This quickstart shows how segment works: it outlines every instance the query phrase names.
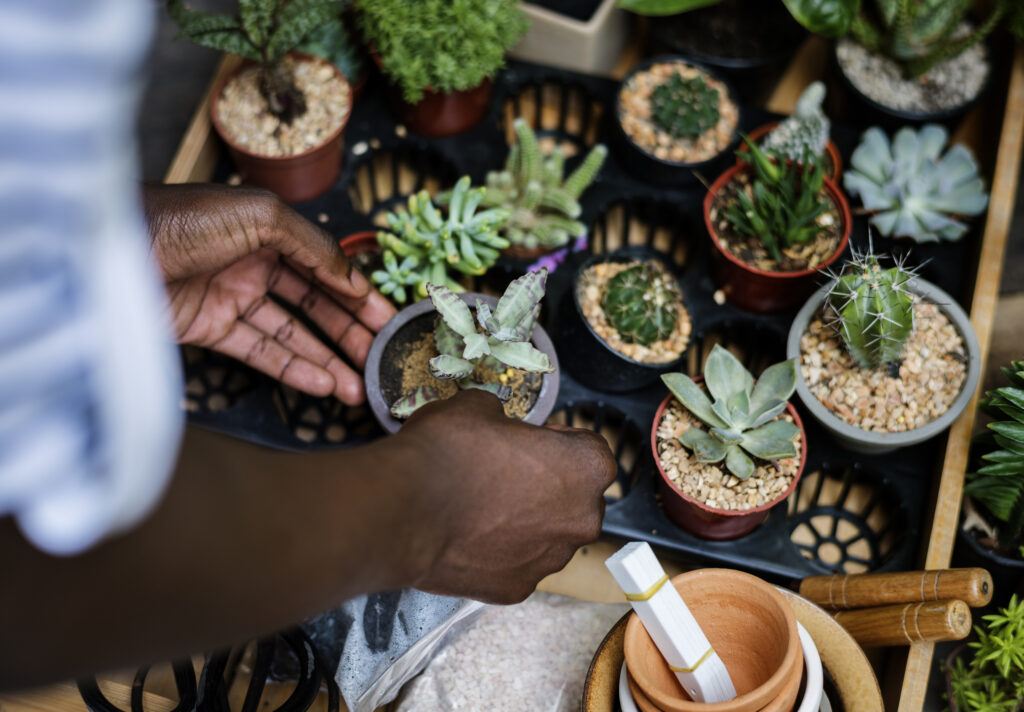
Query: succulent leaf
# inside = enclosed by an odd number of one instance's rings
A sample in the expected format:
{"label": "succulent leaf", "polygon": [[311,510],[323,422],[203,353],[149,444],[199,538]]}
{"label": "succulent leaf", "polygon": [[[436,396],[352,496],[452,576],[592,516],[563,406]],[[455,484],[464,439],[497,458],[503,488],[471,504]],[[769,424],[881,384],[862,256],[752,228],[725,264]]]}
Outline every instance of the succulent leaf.
{"label": "succulent leaf", "polygon": [[715,344],[704,365],[705,383],[715,400],[727,403],[737,394],[742,392],[749,395],[752,391],[754,383],[753,377],[736,357],[730,352],[719,344]]}
{"label": "succulent leaf", "polygon": [[539,311],[540,302],[545,292],[548,272],[546,267],[534,272],[528,272],[512,281],[498,302],[494,312],[494,316],[501,328],[514,329],[520,340],[529,340]]}
{"label": "succulent leaf", "polygon": [[693,450],[699,462],[720,462],[726,455],[729,447],[706,432],[697,428],[690,428],[681,435],[680,441],[687,447]]}
{"label": "succulent leaf", "polygon": [[440,400],[440,396],[436,389],[426,386],[421,386],[413,389],[410,393],[396,401],[390,408],[391,415],[397,419],[405,419],[412,415],[415,411],[431,402]]}
{"label": "succulent leaf", "polygon": [[774,420],[758,428],[746,431],[743,435],[742,447],[753,456],[766,460],[775,460],[794,457],[798,454],[794,440],[799,432],[799,428],[786,420]]}
{"label": "succulent leaf", "polygon": [[453,331],[464,339],[476,334],[476,326],[470,309],[461,299],[445,286],[433,284],[428,284],[426,290],[435,308],[443,320]]}
{"label": "succulent leaf", "polygon": [[749,479],[755,472],[755,466],[753,462],[739,446],[733,444],[727,451],[725,464],[728,471],[741,480]]}
{"label": "succulent leaf", "polygon": [[469,336],[464,337],[465,347],[461,357],[468,361],[473,361],[491,353],[486,334],[475,333]]}
{"label": "succulent leaf", "polygon": [[826,89],[821,81],[815,81],[808,85],[798,100],[794,114],[781,122],[763,139],[764,148],[795,162],[818,161],[825,151],[830,132],[830,122],[821,109]]}
{"label": "succulent leaf", "polygon": [[493,394],[499,398],[502,402],[508,401],[512,394],[512,390],[509,386],[498,383],[479,383],[470,381],[464,384],[460,384],[460,387],[468,389],[482,390]]}
{"label": "succulent leaf", "polygon": [[471,375],[475,367],[473,363],[462,358],[445,354],[441,354],[429,360],[429,368],[432,375],[439,380],[457,380],[465,378]]}
{"label": "succulent leaf", "polygon": [[713,427],[727,427],[727,423],[714,412],[712,403],[705,392],[687,375],[680,373],[668,373],[661,376],[662,381],[679,402],[691,413],[708,426]]}
{"label": "succulent leaf", "polygon": [[535,373],[548,373],[553,372],[554,368],[547,355],[528,342],[507,342],[497,341],[491,344],[491,355],[505,365]]}

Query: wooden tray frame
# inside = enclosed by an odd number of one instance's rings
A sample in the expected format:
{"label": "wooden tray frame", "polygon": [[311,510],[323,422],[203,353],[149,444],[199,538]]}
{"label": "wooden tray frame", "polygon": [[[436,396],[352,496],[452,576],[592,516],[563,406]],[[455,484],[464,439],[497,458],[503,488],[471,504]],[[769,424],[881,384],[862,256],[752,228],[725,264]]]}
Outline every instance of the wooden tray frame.
{"label": "wooden tray frame", "polygon": [[[1014,49],[992,177],[990,203],[982,235],[970,315],[978,338],[983,368],[989,352],[1006,244],[1014,207],[1024,139],[1024,46]],[[921,566],[930,570],[949,567],[958,525],[963,484],[980,386],[966,410],[950,430],[935,494],[934,511],[927,549]],[[209,105],[213,90],[221,78],[237,66],[240,58],[227,54],[219,65],[185,133],[165,178],[166,183],[201,182],[211,179],[222,147],[209,122]],[[905,659],[895,655],[882,682],[887,695],[887,707],[903,712],[917,712],[922,709],[933,663],[934,644],[915,644],[909,648]],[[813,37],[804,44],[778,84],[767,106],[777,113],[790,113],[802,89],[827,66],[828,45],[823,39]],[[608,595],[603,569],[597,556],[579,556],[565,572],[544,583],[544,589],[597,600]],[[999,87],[994,87],[987,102],[974,109],[959,126],[954,138],[977,148],[984,147],[984,113],[1000,111]],[[629,48],[612,75],[622,77],[639,56],[638,44]]]}

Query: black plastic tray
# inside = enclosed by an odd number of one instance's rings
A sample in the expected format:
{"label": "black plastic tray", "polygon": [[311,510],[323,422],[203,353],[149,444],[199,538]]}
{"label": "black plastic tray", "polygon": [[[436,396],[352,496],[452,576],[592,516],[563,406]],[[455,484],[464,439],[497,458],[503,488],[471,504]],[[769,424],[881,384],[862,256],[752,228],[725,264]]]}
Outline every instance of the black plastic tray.
{"label": "black plastic tray", "polygon": [[[612,442],[621,466],[615,495],[609,495],[604,532],[626,539],[642,539],[694,562],[712,562],[753,571],[782,583],[816,573],[878,571],[911,568],[916,559],[931,482],[941,449],[933,441],[879,457],[856,456],[833,443],[804,412],[809,459],[802,479],[786,506],[775,507],[767,521],[750,535],[730,542],[709,542],[687,535],[668,520],[655,497],[656,471],[649,442],[654,411],[667,392],[658,384],[639,392],[613,395],[590,390],[577,383],[564,363],[556,412],[567,422],[602,430]],[[596,139],[607,141],[608,108],[618,85],[614,81],[514,61],[496,80],[491,109],[481,125],[460,136],[433,140],[405,133],[392,119],[381,81],[371,82],[354,111],[346,133],[345,166],[336,186],[323,196],[294,207],[338,237],[373,228],[382,214],[420,187],[448,187],[463,173],[480,182],[488,170],[500,168],[507,152],[507,117],[523,115],[537,125],[543,103],[557,122],[539,128],[537,134],[580,149],[570,167]],[[678,269],[695,327],[687,368],[695,374],[713,342],[736,343],[754,372],[784,357],[784,342],[793,313],[765,316],[716,303],[708,266],[708,237],[700,214],[704,187],[665,188],[645,183],[627,172],[611,153],[599,177],[582,198],[583,221],[590,226],[591,249],[601,251],[620,244],[632,218],[649,227],[634,233],[634,240],[660,249]],[[336,401],[301,395],[233,361],[200,349],[185,349],[191,422],[272,447],[303,451],[357,445],[382,435],[366,408],[348,408]],[[972,247],[969,238],[953,244],[915,246],[875,237],[874,250],[908,256],[925,277],[961,300],[971,286]],[[557,305],[565,298],[576,267],[588,254],[571,254],[551,276],[542,320],[552,335],[557,334]],[[847,160],[863,129],[836,123],[831,136]],[[743,108],[739,127],[745,132],[778,117],[760,110]],[[868,247],[866,218],[855,216],[850,245],[860,250]],[[526,265],[504,260],[489,274],[500,282]],[[213,178],[225,182],[234,170],[225,154]]]}

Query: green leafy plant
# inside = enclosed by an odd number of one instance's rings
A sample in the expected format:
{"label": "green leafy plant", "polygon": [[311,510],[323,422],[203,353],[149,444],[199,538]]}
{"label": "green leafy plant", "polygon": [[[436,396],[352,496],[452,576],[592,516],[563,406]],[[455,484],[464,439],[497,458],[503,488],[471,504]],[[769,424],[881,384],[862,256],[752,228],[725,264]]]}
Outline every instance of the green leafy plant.
{"label": "green leafy plant", "polygon": [[840,273],[835,276],[826,298],[826,311],[835,315],[834,325],[842,339],[848,352],[858,365],[867,369],[897,361],[914,327],[913,296],[906,285],[915,275],[901,263],[883,270],[876,255],[854,253],[851,259],[845,263]]}
{"label": "green leafy plant", "polygon": [[344,4],[339,0],[238,0],[239,15],[235,16],[191,10],[182,0],[167,0],[168,12],[181,29],[177,37],[186,36],[196,44],[236,54],[259,63],[259,88],[271,113],[286,124],[306,112],[306,98],[296,86],[288,67],[281,60],[287,52],[293,49],[315,28],[337,17]]}
{"label": "green leafy plant", "polygon": [[[784,4],[794,18],[811,32],[832,38],[841,36],[847,32],[859,6],[860,0],[783,0]],[[637,14],[659,16],[672,15],[717,4],[720,0],[619,0],[618,6]]]}
{"label": "green leafy plant", "polygon": [[517,43],[528,28],[528,22],[515,0],[374,0],[357,4],[359,26],[364,38],[379,55],[384,72],[400,87],[406,100],[412,103],[418,102],[426,89],[440,91],[465,90],[474,88],[487,78],[493,77],[503,65],[505,52]]}
{"label": "green leafy plant", "polygon": [[1024,547],[1024,361],[1015,361],[1001,369],[1009,385],[988,391],[980,403],[982,410],[997,420],[987,425],[990,432],[978,443],[987,450],[980,458],[986,464],[967,474],[964,492],[985,509],[999,523],[998,536],[1001,550],[1020,552]]}
{"label": "green leafy plant", "polygon": [[780,262],[783,249],[809,242],[823,230],[816,219],[832,205],[824,192],[824,168],[816,161],[792,162],[777,154],[763,150],[744,136],[748,150],[737,154],[754,166],[754,176],[750,191],[736,190],[736,200],[727,207],[724,213],[725,220],[740,234],[759,238],[773,259]]}
{"label": "green leafy plant", "polygon": [[[310,32],[296,49],[309,54],[320,57],[334,64],[354,87],[367,73],[366,58],[341,16],[335,16]],[[343,0],[343,4],[347,5],[348,0]]]}
{"label": "green leafy plant", "polygon": [[957,656],[949,669],[952,700],[959,712],[1020,712],[1024,707],[1024,604],[1014,593],[1006,607],[993,614],[984,616],[985,625],[974,628],[977,639],[966,645],[973,653],[965,665],[962,655]]}
{"label": "green leafy plant", "polygon": [[642,263],[627,268],[618,273],[609,280],[601,301],[601,306],[609,323],[625,341],[646,345],[668,338],[675,328],[681,296],[670,275],[648,263]]}
{"label": "green leafy plant", "polygon": [[810,159],[818,162],[824,153],[830,134],[830,121],[821,109],[825,95],[825,86],[821,81],[815,81],[808,85],[798,100],[793,115],[780,122],[762,141],[762,148],[795,162],[800,162]]}
{"label": "green leafy plant", "polygon": [[881,129],[874,127],[867,130],[851,157],[851,167],[844,175],[844,186],[853,196],[859,196],[866,209],[875,212],[870,221],[884,236],[908,237],[918,242],[961,239],[968,227],[957,216],[978,215],[986,209],[988,200],[975,158],[965,146],[958,144],[942,154],[948,138],[947,129],[930,123],[917,131],[909,127],[900,128],[891,142]]}
{"label": "green leafy plant", "polygon": [[718,122],[720,94],[718,90],[707,85],[701,75],[686,79],[678,73],[673,73],[666,81],[656,87],[651,95],[651,113],[655,123],[670,134],[678,138],[696,138],[711,128]]}
{"label": "green leafy plant", "polygon": [[[547,355],[532,345],[531,338],[540,310],[540,303],[544,295],[548,272],[545,268],[535,272],[530,272],[511,282],[493,310],[485,303],[478,300],[475,306],[475,317],[467,304],[448,288],[434,284],[427,285],[429,296],[440,318],[435,329],[435,340],[439,353],[429,361],[430,373],[439,380],[454,380],[461,389],[474,388],[492,392],[504,401],[512,394],[509,387],[501,382],[483,383],[472,379],[478,365],[489,365],[497,371],[512,368],[532,373],[551,373],[555,369]],[[391,406],[392,416],[404,419],[420,407],[439,398],[438,390],[428,387],[420,387]]]}
{"label": "green leafy plant", "polygon": [[793,423],[777,418],[784,410],[796,387],[797,371],[796,358],[767,367],[756,382],[750,372],[726,349],[716,344],[704,364],[704,380],[713,402],[701,387],[683,373],[663,374],[662,380],[672,393],[686,409],[708,427],[707,431],[692,426],[679,437],[681,444],[693,451],[700,462],[719,462],[723,460],[730,473],[742,480],[748,479],[756,470],[751,456],[765,460],[791,458],[797,455],[796,439],[800,429]]}
{"label": "green leafy plant", "polygon": [[406,288],[411,287],[411,294],[417,299],[426,298],[428,283],[446,287],[451,291],[460,292],[465,290],[450,276],[454,272],[469,275],[482,275],[497,260],[500,250],[509,247],[509,242],[498,235],[509,217],[509,211],[499,208],[476,212],[483,199],[485,188],[471,188],[469,176],[463,176],[450,193],[446,217],[433,203],[425,190],[409,196],[406,212],[390,212],[385,216],[389,229],[378,232],[377,239],[382,248],[383,270],[375,270],[370,276],[383,293],[391,296],[397,303],[404,303],[409,295]]}
{"label": "green leafy plant", "polygon": [[[564,178],[564,158],[558,149],[545,161],[541,155],[534,132],[525,119],[517,118],[513,124],[517,139],[510,149],[503,170],[488,172],[482,206],[505,208],[511,215],[501,234],[512,244],[531,249],[536,247],[555,248],[567,244],[570,239],[585,235],[586,227],[577,219],[581,212],[579,197],[595,178],[607,155],[607,148],[601,144],[594,147],[579,166],[568,178]],[[438,198],[442,202],[448,198],[443,195]]]}

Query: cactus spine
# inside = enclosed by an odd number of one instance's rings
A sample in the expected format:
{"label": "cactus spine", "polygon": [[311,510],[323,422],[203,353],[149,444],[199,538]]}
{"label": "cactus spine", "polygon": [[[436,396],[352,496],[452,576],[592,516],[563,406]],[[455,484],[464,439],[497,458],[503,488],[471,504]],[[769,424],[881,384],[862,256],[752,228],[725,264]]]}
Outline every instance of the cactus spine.
{"label": "cactus spine", "polygon": [[646,346],[671,336],[676,324],[680,295],[667,274],[646,262],[624,269],[609,280],[601,304],[609,323],[625,341]]}
{"label": "cactus spine", "polygon": [[651,96],[651,109],[654,120],[661,128],[677,138],[695,138],[714,126],[720,118],[719,107],[720,96],[719,91],[707,85],[702,76],[686,78],[676,72],[669,79],[655,88]]}
{"label": "cactus spine", "polygon": [[815,81],[806,88],[798,100],[794,114],[783,121],[765,137],[762,147],[797,162],[819,159],[824,153],[830,133],[830,122],[823,112],[822,107],[825,94],[825,86],[821,81]]}

